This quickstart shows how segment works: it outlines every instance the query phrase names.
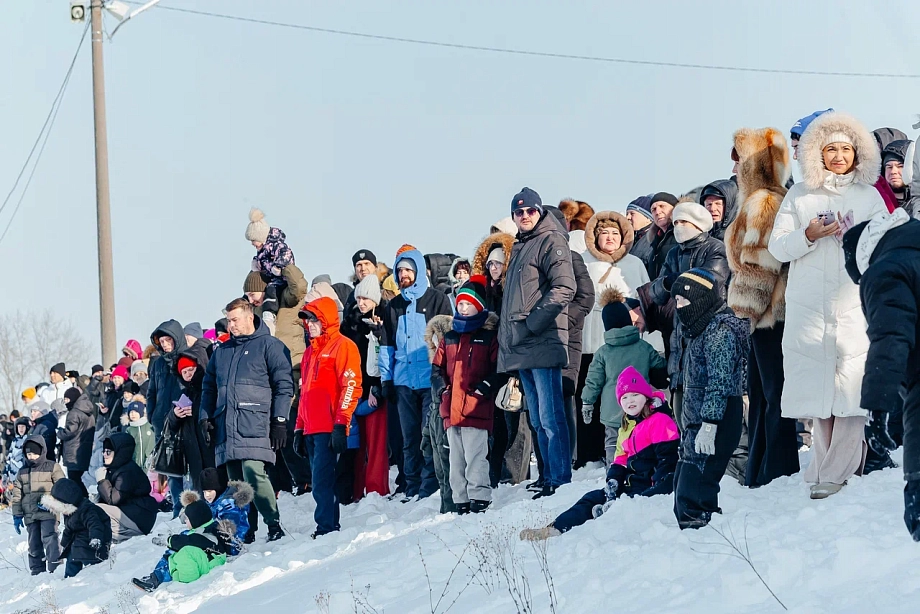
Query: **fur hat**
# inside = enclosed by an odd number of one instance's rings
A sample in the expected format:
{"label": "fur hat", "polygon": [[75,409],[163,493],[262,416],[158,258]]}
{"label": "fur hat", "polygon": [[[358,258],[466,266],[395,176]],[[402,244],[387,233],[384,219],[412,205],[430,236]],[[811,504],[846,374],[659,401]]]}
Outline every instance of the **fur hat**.
{"label": "fur hat", "polygon": [[213,516],[210,508],[206,502],[199,499],[192,502],[184,508],[184,513],[190,524],[193,529],[199,528],[213,520]]}
{"label": "fur hat", "polygon": [[598,302],[602,309],[601,315],[605,331],[622,328],[633,325],[630,313],[630,308],[626,303],[623,295],[620,290],[614,287],[604,289]]}
{"label": "fur hat", "polygon": [[148,368],[146,362],[143,360],[135,360],[132,364],[130,374],[132,378],[136,375],[140,373],[148,373]]}
{"label": "fur hat", "polygon": [[125,380],[130,379],[130,375],[127,368],[119,364],[112,372],[112,377],[118,376]]}
{"label": "fur hat", "polygon": [[355,288],[354,295],[356,299],[360,298],[369,299],[377,305],[381,303],[382,299],[380,282],[376,275],[371,274],[364,278]]}
{"label": "fur hat", "polygon": [[202,339],[204,333],[201,324],[198,322],[191,322],[184,327],[183,331],[185,335],[193,337],[196,339]]}
{"label": "fur hat", "polygon": [[523,208],[534,208],[542,215],[544,211],[542,200],[537,192],[525,186],[519,193],[514,196],[511,202],[511,212],[513,213],[517,210]]}
{"label": "fur hat", "polygon": [[260,273],[252,270],[247,276],[244,282],[243,289],[243,293],[252,292],[265,292],[267,284]]}
{"label": "fur hat", "polygon": [[363,261],[368,261],[377,266],[377,259],[374,253],[370,250],[362,249],[357,252],[352,256],[352,260],[353,266],[356,266],[358,262]]}
{"label": "fur hat", "polygon": [[637,393],[642,395],[651,400],[655,407],[660,406],[666,399],[664,392],[656,390],[652,387],[635,367],[629,366],[621,372],[617,379],[616,390],[617,404],[625,394],[632,393]]}
{"label": "fur hat", "polygon": [[142,349],[140,344],[137,340],[129,339],[122,351],[124,355],[136,360],[140,358],[142,353]]}
{"label": "fur hat", "polygon": [[685,221],[694,225],[704,233],[708,233],[713,228],[713,220],[711,215],[708,210],[700,204],[692,202],[680,202],[674,209],[672,215],[672,222]]}
{"label": "fur hat", "polygon": [[485,309],[485,294],[487,282],[486,278],[480,274],[472,277],[463,284],[457,292],[456,305],[461,301],[467,301],[471,303],[481,312]]}
{"label": "fur hat", "polygon": [[270,227],[264,219],[264,215],[262,211],[256,208],[252,208],[249,214],[250,223],[248,225],[245,234],[245,238],[249,241],[256,241],[261,243],[265,243],[268,237],[270,231]]}
{"label": "fur hat", "polygon": [[567,220],[570,231],[580,230],[584,230],[587,223],[595,213],[594,209],[586,202],[570,199],[564,199],[559,203],[558,207],[562,212]]}
{"label": "fur hat", "polygon": [[21,397],[28,401],[32,401],[36,397],[37,393],[34,387],[30,387],[22,391]]}
{"label": "fur hat", "polygon": [[62,378],[66,378],[66,368],[64,363],[57,363],[50,368],[49,373],[55,373],[59,374]]}

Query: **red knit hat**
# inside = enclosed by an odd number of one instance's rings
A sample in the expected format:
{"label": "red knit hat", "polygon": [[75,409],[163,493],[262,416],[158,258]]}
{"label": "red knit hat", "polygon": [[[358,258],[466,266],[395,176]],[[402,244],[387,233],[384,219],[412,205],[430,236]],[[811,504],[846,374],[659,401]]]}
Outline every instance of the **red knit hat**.
{"label": "red knit hat", "polygon": [[[630,393],[637,393],[653,400],[653,404],[657,406],[664,402],[666,399],[665,393],[654,389],[645,379],[633,366],[628,366],[618,377],[616,389],[616,397],[618,404],[623,395]],[[660,403],[654,403],[655,398]]]}
{"label": "red knit hat", "polygon": [[192,359],[185,356],[180,356],[177,367],[179,372],[187,368],[192,367],[198,367],[197,363]]}

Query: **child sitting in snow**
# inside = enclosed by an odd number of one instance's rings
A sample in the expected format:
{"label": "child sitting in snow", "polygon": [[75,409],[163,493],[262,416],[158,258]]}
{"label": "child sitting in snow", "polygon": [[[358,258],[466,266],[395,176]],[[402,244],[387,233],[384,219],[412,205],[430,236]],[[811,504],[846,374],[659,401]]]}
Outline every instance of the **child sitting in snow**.
{"label": "child sitting in snow", "polygon": [[288,283],[282,276],[283,268],[295,263],[293,252],[285,241],[286,236],[280,229],[271,227],[265,222],[263,211],[253,208],[250,212],[250,221],[245,234],[246,238],[256,248],[257,252],[252,261],[252,270],[261,274],[266,283],[265,296],[262,306],[262,313],[267,325],[272,329],[279,307],[278,299]]}
{"label": "child sitting in snow", "polygon": [[24,416],[17,419],[14,424],[14,438],[8,451],[5,465],[2,476],[2,485],[4,492],[7,492],[13,481],[23,466],[25,461],[23,450],[23,446],[27,438],[29,429],[31,428],[31,422],[29,418]]}
{"label": "child sitting in snow", "polygon": [[147,420],[145,403],[135,400],[128,405],[126,415],[122,415],[121,420],[123,431],[129,434],[135,440],[134,461],[141,469],[146,469],[148,461],[154,450],[155,444],[155,435],[152,427]]}
{"label": "child sitting in snow", "polygon": [[[203,496],[216,520],[230,520],[236,527],[236,532],[230,542],[230,556],[238,555],[249,528],[248,516],[254,493],[253,489],[248,483],[240,481],[226,481],[225,474],[214,468],[205,468],[200,475],[200,482]],[[192,491],[185,491],[180,495],[180,500],[183,506],[187,506],[199,500],[198,492]]]}
{"label": "child sitting in snow", "polygon": [[573,506],[561,514],[549,525],[540,529],[525,529],[521,534],[521,540],[540,540],[559,535],[594,518],[600,517],[619,496],[649,496],[672,493],[674,474],[678,459],[679,431],[666,403],[664,393],[653,389],[635,368],[627,367],[617,379],[616,396],[624,414],[618,434],[615,457],[607,472],[607,480],[604,488],[588,492]]}
{"label": "child sitting in snow", "polygon": [[53,486],[50,494],[43,496],[41,502],[44,507],[56,514],[63,515],[65,527],[61,542],[61,560],[67,559],[64,578],[72,577],[78,574],[84,566],[96,564],[107,559],[112,542],[111,520],[107,514],[87,498],[78,482],[65,478],[57,481]]}
{"label": "child sitting in snow", "polygon": [[153,592],[160,584],[174,580],[184,583],[189,583],[195,581],[215,567],[225,564],[231,549],[231,543],[236,533],[236,526],[229,520],[215,521],[207,503],[199,500],[191,503],[184,510],[188,529],[179,534],[167,537],[165,542],[168,549],[157,563],[153,572],[144,578],[135,578],[131,581],[136,587],[147,592]]}

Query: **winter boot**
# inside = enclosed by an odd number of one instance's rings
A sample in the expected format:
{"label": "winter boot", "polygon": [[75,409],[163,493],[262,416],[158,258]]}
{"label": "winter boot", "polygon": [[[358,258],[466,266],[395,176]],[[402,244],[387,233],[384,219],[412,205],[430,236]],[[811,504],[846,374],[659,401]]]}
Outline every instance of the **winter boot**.
{"label": "winter boot", "polygon": [[811,491],[810,498],[817,500],[824,499],[839,492],[845,484],[823,483],[819,483],[811,486]]}
{"label": "winter boot", "polygon": [[456,504],[457,512],[458,515],[464,515],[470,513],[471,509],[471,502],[462,503]]}
{"label": "winter boot", "polygon": [[547,485],[544,485],[541,491],[534,495],[531,499],[536,500],[545,497],[554,495],[556,491],[555,487]]}
{"label": "winter boot", "polygon": [[156,574],[151,574],[142,578],[133,578],[132,582],[134,586],[146,592],[151,593],[155,591],[161,583]]}
{"label": "winter boot", "polygon": [[526,486],[527,490],[533,492],[539,492],[543,490],[544,485],[543,476],[540,477]]}
{"label": "winter boot", "polygon": [[280,539],[286,535],[279,523],[268,525],[268,534],[267,541],[272,542]]}
{"label": "winter boot", "polygon": [[550,525],[537,529],[523,529],[520,534],[520,539],[526,541],[542,541],[552,537],[560,536],[562,533],[552,525]]}
{"label": "winter boot", "polygon": [[916,480],[909,480],[906,485],[904,493],[905,499],[905,510],[904,517],[905,523],[914,541],[920,542],[920,479]]}
{"label": "winter boot", "polygon": [[244,537],[244,544],[251,544],[255,542],[256,531],[251,527]]}
{"label": "winter boot", "polygon": [[310,484],[306,484],[301,486],[296,486],[293,493],[293,496],[298,497],[312,492],[312,488]]}
{"label": "winter boot", "polygon": [[472,500],[470,503],[470,511],[473,513],[483,513],[487,510],[491,503],[491,501],[477,500]]}

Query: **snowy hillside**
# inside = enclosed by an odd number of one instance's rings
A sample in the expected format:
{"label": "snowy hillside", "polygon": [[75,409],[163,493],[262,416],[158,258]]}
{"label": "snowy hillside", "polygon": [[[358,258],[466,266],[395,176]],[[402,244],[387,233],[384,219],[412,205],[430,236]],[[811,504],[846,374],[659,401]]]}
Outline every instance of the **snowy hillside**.
{"label": "snowy hillside", "polygon": [[[0,518],[0,612],[133,613],[173,612],[382,613],[477,613],[552,612],[538,552],[516,538],[520,527],[540,525],[603,481],[602,468],[577,471],[574,482],[542,502],[532,502],[523,487],[500,487],[493,509],[482,515],[438,515],[436,498],[408,504],[372,497],[342,510],[342,532],[312,541],[312,497],[281,497],[283,524],[293,536],[267,546],[262,528],[257,543],[236,560],[192,585],[170,583],[149,596],[129,585],[131,577],[148,574],[163,550],[141,537],[115,547],[115,562],[85,569],[78,578],[63,580],[63,567],[54,576],[30,577],[26,570],[26,535],[16,536],[8,510]],[[749,552],[756,568],[789,611],[815,613],[868,612],[915,612],[920,604],[920,545],[912,542],[902,523],[902,474],[900,468],[853,480],[840,494],[823,501],[811,501],[799,475],[753,491],[723,479],[722,507],[727,513],[712,523]],[[744,561],[726,554],[731,550],[714,529],[680,532],[671,512],[672,497],[662,496],[649,499],[622,500],[604,517],[547,542],[546,559],[559,613],[630,612],[780,612],[784,611]],[[496,561],[502,561],[518,585],[514,598]],[[153,534],[178,527],[163,517]],[[515,606],[528,601],[525,578],[533,609]]]}

